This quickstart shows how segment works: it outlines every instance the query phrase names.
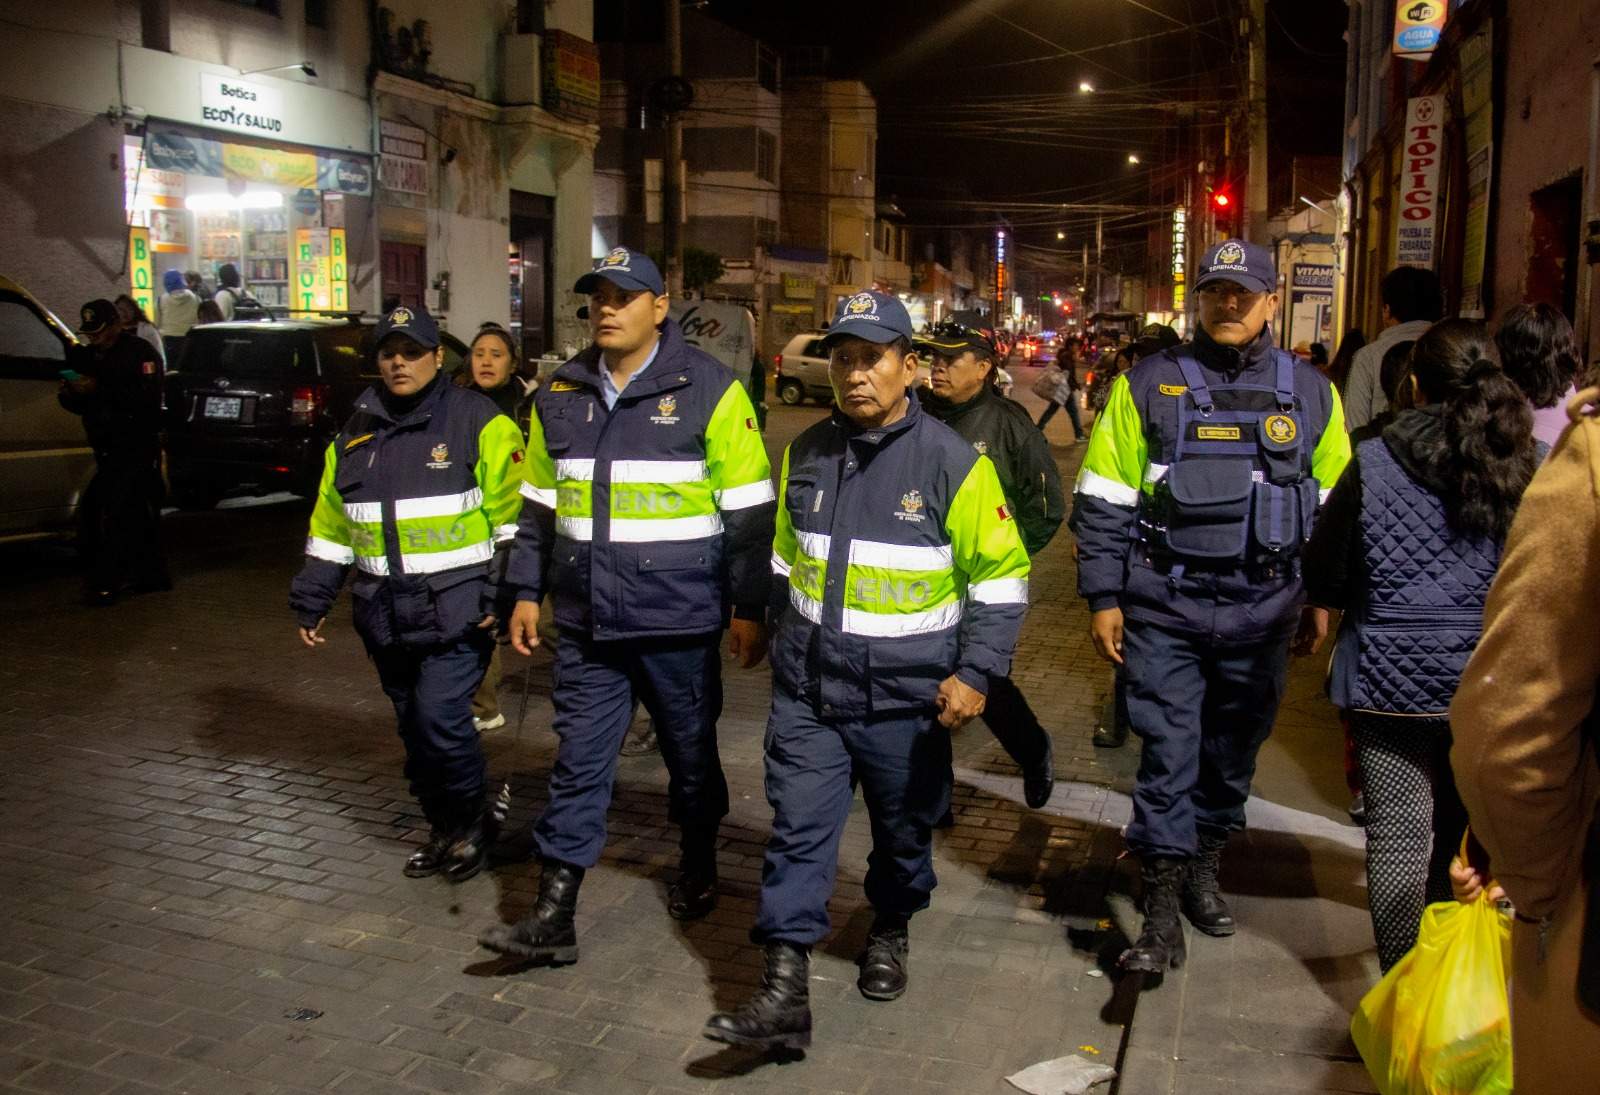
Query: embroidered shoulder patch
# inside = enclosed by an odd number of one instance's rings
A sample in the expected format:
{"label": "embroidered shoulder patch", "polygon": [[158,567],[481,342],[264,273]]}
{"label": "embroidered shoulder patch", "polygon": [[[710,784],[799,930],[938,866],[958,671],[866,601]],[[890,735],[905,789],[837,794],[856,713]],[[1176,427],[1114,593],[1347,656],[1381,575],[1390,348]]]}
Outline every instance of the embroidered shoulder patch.
{"label": "embroidered shoulder patch", "polygon": [[369,433],[355,437],[348,441],[344,447],[346,452],[372,439],[376,435],[372,433]]}
{"label": "embroidered shoulder patch", "polygon": [[1171,396],[1179,396],[1183,394],[1187,391],[1186,385],[1173,385],[1163,384],[1159,386],[1159,392],[1164,395]]}
{"label": "embroidered shoulder patch", "polygon": [[549,389],[552,393],[579,391],[583,386],[571,381],[560,379],[550,381]]}

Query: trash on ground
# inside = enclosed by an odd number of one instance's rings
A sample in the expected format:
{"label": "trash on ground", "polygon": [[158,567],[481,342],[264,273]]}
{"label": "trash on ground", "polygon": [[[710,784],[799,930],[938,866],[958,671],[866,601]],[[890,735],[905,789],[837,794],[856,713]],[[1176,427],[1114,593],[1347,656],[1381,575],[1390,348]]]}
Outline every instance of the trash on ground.
{"label": "trash on ground", "polygon": [[1074,1054],[1068,1056],[1038,1063],[1005,1078],[1011,1085],[1031,1095],[1084,1095],[1095,1085],[1114,1079],[1117,1074],[1114,1068],[1093,1062]]}

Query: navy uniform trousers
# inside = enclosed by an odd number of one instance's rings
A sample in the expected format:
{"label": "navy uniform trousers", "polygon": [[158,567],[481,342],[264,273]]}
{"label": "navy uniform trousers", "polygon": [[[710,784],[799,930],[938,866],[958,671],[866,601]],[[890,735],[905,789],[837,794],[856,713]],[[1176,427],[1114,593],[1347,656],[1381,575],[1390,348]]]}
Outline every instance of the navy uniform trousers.
{"label": "navy uniform trousers", "polygon": [[716,728],[722,706],[720,631],[697,636],[601,642],[564,630],[557,643],[554,670],[554,729],[560,742],[550,781],[549,801],[533,832],[541,856],[585,869],[596,865],[606,843],[606,816],[612,796],[619,751],[633,715],[635,701],[642,702],[652,719],[669,775],[669,821],[684,827],[683,849],[692,850],[692,835],[714,829],[728,811],[728,792],[718,750]]}
{"label": "navy uniform trousers", "polygon": [[400,735],[406,751],[405,773],[413,793],[433,829],[444,831],[467,822],[482,808],[486,775],[486,763],[479,735],[472,722],[471,699],[482,681],[495,643],[491,632],[475,630],[457,642],[424,647],[368,644],[368,651],[378,671],[382,689],[394,705]]}
{"label": "navy uniform trousers", "polygon": [[855,720],[822,720],[809,702],[775,686],[765,742],[765,789],[775,816],[765,858],[758,914],[752,936],[757,943],[773,940],[811,946],[827,935],[830,925],[826,904],[834,889],[840,840],[859,779],[870,820],[872,845],[865,882],[866,897],[877,912],[908,916],[926,907],[936,882],[932,861],[932,828],[949,808],[953,779],[950,735],[930,710],[901,711]]}
{"label": "navy uniform trousers", "polygon": [[1220,645],[1207,638],[1182,634],[1129,618],[1124,626],[1124,679],[1128,720],[1143,743],[1131,821],[1126,833],[1127,844],[1140,856],[1188,858],[1197,852],[1198,829],[1225,832],[1242,828],[1258,751],[1270,734],[1285,687],[1289,650],[1288,638],[1243,645]]}

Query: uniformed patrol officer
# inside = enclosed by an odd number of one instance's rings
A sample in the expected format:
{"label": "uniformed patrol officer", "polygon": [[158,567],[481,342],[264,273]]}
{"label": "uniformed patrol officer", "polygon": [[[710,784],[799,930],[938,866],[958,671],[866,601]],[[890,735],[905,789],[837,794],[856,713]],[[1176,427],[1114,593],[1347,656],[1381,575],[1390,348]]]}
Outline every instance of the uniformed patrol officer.
{"label": "uniformed patrol officer", "polygon": [[1141,935],[1121,959],[1124,969],[1161,973],[1184,962],[1185,947],[1179,907],[1200,932],[1231,935],[1235,922],[1217,887],[1218,865],[1230,831],[1241,828],[1258,750],[1271,730],[1285,683],[1288,649],[1303,599],[1298,557],[1319,504],[1347,465],[1350,451],[1338,395],[1323,375],[1273,345],[1269,323],[1279,302],[1270,252],[1232,238],[1213,246],[1202,258],[1196,280],[1199,327],[1192,342],[1144,358],[1114,383],[1080,471],[1071,526],[1079,541],[1079,587],[1092,612],[1091,635],[1099,654],[1123,668],[1129,721],[1144,743],[1127,840],[1142,862],[1146,915]]}
{"label": "uniformed patrol officer", "polygon": [[[1066,513],[1059,471],[1045,439],[1021,405],[1001,395],[996,386],[998,356],[991,342],[980,331],[950,326],[916,341],[916,349],[930,360],[929,387],[917,391],[924,411],[952,428],[979,453],[990,457],[1029,556],[1035,556],[1052,540]],[[1035,810],[1047,803],[1054,785],[1053,744],[1018,687],[1008,676],[990,679],[983,719],[1024,774],[1024,800]]]}
{"label": "uniformed patrol officer", "polygon": [[303,642],[312,649],[325,641],[320,630],[350,568],[355,567],[353,620],[397,714],[411,788],[430,826],[429,839],[405,864],[405,875],[421,877],[443,872],[451,882],[470,878],[480,870],[492,835],[485,827],[485,760],[469,706],[493,650],[500,581],[519,508],[524,443],[518,428],[486,397],[453,385],[439,373],[443,357],[436,321],[424,309],[399,307],[386,314],[375,329],[377,362],[382,382],[358,398],[355,412],[328,449],[306,548],[307,561],[292,585],[290,600]]}
{"label": "uniformed patrol officer", "polygon": [[733,1044],[796,1048],[810,1044],[811,1022],[807,985],[810,947],[827,934],[839,843],[857,780],[862,786],[874,835],[864,890],[876,913],[860,963],[859,990],[871,1000],[892,1000],[905,992],[909,917],[927,905],[934,886],[931,829],[948,807],[953,779],[949,732],[982,712],[990,681],[1005,677],[1027,602],[1028,560],[990,459],[924,412],[908,391],[918,375],[909,316],[894,296],[865,291],[843,300],[826,337],[837,411],[799,436],[785,454],[772,568],[785,582],[774,585],[773,701],[766,737],[766,790],[775,814],[752,939],[765,945],[765,974],[758,992],[737,1011],[712,1015],[705,1036]]}
{"label": "uniformed patrol officer", "polygon": [[767,458],[747,392],[723,364],[689,344],[671,319],[662,278],[648,256],[619,247],[574,285],[585,296],[594,344],[559,369],[537,395],[529,430],[528,483],[509,574],[517,602],[511,625],[512,644],[525,655],[537,642],[540,596],[550,591],[560,635],[555,654],[554,728],[560,740],[547,807],[533,830],[544,873],[534,910],[517,924],[492,926],[479,937],[484,947],[524,959],[571,962],[579,955],[573,917],[580,880],[601,855],[618,754],[637,698],[653,717],[669,774],[669,819],[681,827],[681,874],[668,893],[668,912],[678,920],[703,917],[717,901],[716,833],[729,803],[715,735],[722,704],[720,633],[730,627],[730,652],[747,669],[763,659],[775,495]]}

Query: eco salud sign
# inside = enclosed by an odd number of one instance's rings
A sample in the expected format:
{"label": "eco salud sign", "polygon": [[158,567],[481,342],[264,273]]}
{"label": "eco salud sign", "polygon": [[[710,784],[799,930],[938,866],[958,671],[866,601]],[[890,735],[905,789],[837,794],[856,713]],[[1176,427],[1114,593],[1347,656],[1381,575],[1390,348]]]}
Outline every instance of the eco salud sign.
{"label": "eco salud sign", "polygon": [[284,126],[284,110],[281,92],[275,88],[214,73],[201,73],[201,119],[208,124],[244,133],[265,136],[281,136]]}
{"label": "eco salud sign", "polygon": [[1438,191],[1444,127],[1444,99],[1441,95],[1409,99],[1402,148],[1395,252],[1397,264],[1432,268],[1438,229],[1439,196]]}

